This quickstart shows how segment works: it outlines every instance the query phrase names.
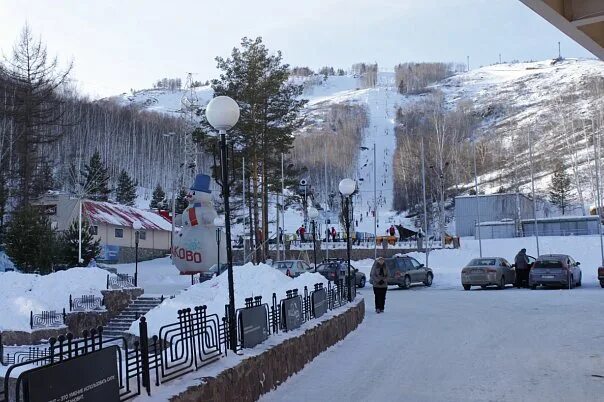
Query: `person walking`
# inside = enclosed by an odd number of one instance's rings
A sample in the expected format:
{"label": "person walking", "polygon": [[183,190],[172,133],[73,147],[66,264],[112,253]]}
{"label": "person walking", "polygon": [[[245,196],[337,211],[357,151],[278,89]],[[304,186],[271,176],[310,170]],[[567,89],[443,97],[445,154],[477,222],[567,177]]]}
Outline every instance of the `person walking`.
{"label": "person walking", "polygon": [[386,295],[388,284],[388,270],[386,266],[384,258],[380,257],[375,260],[375,261],[372,267],[370,275],[370,279],[373,286],[374,295],[375,299],[375,303],[376,313],[383,313],[384,311]]}
{"label": "person walking", "polygon": [[518,252],[518,253],[515,257],[515,261],[516,277],[515,286],[518,287],[528,286],[529,273],[530,269],[528,256],[527,256],[525,247]]}
{"label": "person walking", "polygon": [[304,243],[306,241],[305,238],[306,229],[304,225],[302,225],[299,230],[300,237],[302,242]]}

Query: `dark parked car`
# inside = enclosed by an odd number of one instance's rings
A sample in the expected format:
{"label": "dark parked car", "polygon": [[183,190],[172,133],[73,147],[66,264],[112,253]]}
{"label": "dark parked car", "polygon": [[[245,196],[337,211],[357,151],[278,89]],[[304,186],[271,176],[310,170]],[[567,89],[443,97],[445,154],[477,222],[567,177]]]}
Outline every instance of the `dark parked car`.
{"label": "dark parked car", "polygon": [[579,267],[580,263],[575,261],[570,255],[559,254],[540,255],[535,262],[530,272],[529,281],[529,285],[532,289],[536,289],[538,285],[549,286],[565,287],[572,288],[576,286],[581,286],[582,273]]}
{"label": "dark parked car", "polygon": [[199,274],[199,279],[200,283],[211,279],[214,277],[219,275],[223,273],[228,269],[228,265],[226,264],[221,264],[219,273],[218,270],[218,264],[214,264],[208,271],[203,272]]}
{"label": "dark parked car", "polygon": [[309,272],[313,272],[309,264],[302,260],[285,260],[281,261],[277,261],[272,264],[272,266],[291,278],[299,276],[303,273]]}
{"label": "dark parked car", "polygon": [[[319,273],[328,279],[335,282],[341,279],[346,283],[347,271],[348,267],[346,261],[337,259],[324,261],[317,266],[317,272]],[[366,285],[366,275],[351,265],[351,272],[354,276],[355,286],[362,288]]]}
{"label": "dark parked car", "polygon": [[422,283],[426,286],[431,286],[434,275],[432,269],[426,267],[415,259],[408,256],[396,256],[398,257],[386,258],[385,262],[389,272],[388,285],[397,285],[401,288],[407,289],[414,283]]}

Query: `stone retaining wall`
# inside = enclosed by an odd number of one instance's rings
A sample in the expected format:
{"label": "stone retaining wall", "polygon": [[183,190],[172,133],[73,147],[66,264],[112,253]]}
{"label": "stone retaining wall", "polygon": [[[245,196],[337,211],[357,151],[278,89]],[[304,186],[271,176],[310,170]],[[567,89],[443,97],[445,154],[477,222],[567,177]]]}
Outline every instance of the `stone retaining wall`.
{"label": "stone retaining wall", "polygon": [[299,371],[308,363],[325,350],[343,339],[363,321],[365,313],[365,305],[362,299],[358,304],[342,313],[307,330],[300,336],[286,340],[282,343],[258,355],[246,359],[236,366],[226,370],[214,378],[205,378],[205,383],[190,388],[178,395],[171,398],[170,402],[190,402],[197,401],[228,402],[232,401],[249,402],[258,400],[260,396],[274,389],[282,383],[289,377]]}
{"label": "stone retaining wall", "polygon": [[109,319],[115,316],[125,309],[133,300],[141,296],[145,291],[141,288],[129,288],[125,289],[105,290],[100,291],[103,294],[105,307],[109,315]]}
{"label": "stone retaining wall", "polygon": [[[138,252],[138,262],[164,257],[170,254],[170,250],[166,250],[145,248],[139,247]],[[119,264],[130,263],[135,263],[135,247],[120,247],[118,253],[117,260],[109,262],[107,263],[115,263]]]}

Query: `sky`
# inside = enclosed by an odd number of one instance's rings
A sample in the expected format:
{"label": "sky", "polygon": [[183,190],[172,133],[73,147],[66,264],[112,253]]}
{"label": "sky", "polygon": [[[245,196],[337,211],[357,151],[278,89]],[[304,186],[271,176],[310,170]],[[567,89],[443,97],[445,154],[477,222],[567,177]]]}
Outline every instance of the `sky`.
{"label": "sky", "polygon": [[391,70],[396,63],[414,61],[441,61],[465,63],[469,55],[471,69],[496,62],[500,53],[503,60],[541,60],[557,56],[557,43],[561,40],[563,57],[594,57],[517,0],[169,0],[0,0],[0,49],[5,56],[9,56],[13,45],[25,23],[46,43],[50,54],[57,55],[61,63],[74,62],[72,77],[81,91],[92,97],[107,96],[149,87],[161,77],[186,77],[186,72],[192,72],[196,80],[204,81],[217,76],[215,56],[227,57],[243,36],[252,37],[261,36],[271,51],[282,51],[285,63],[316,68],[326,65],[347,69],[355,62],[378,62],[380,69]]}

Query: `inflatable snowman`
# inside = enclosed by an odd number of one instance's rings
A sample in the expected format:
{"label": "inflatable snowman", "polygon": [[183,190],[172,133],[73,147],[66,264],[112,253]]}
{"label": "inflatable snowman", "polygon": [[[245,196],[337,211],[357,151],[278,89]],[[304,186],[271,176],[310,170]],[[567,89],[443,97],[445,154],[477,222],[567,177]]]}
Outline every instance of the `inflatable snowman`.
{"label": "inflatable snowman", "polygon": [[[175,236],[172,251],[173,263],[182,274],[188,275],[208,271],[218,261],[217,228],[213,222],[217,215],[214,207],[209,187],[211,178],[206,175],[200,174],[196,176],[194,184],[190,187],[189,203],[182,216],[183,225],[181,231]],[[226,263],[226,247],[225,236],[221,236],[220,249],[220,263]]]}

